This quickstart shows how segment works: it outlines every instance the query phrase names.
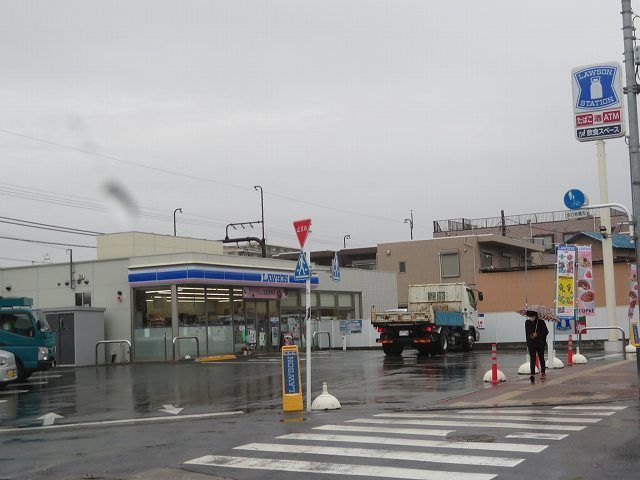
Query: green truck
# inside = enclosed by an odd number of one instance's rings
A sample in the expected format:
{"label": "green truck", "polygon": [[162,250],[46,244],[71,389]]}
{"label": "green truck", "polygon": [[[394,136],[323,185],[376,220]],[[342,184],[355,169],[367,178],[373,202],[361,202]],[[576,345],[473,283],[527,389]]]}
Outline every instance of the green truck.
{"label": "green truck", "polygon": [[56,333],[52,331],[42,311],[33,308],[33,299],[25,297],[0,297],[0,350],[8,351],[14,354],[16,362],[17,374],[19,381],[25,381],[33,372],[47,370],[55,366],[56,356]]}

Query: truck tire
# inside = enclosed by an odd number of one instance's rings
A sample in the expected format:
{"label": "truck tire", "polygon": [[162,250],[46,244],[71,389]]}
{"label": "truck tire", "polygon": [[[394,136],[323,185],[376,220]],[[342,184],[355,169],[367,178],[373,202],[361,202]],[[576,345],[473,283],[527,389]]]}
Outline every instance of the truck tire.
{"label": "truck tire", "polygon": [[442,332],[438,334],[437,338],[436,351],[439,354],[446,354],[448,350],[449,346],[449,339],[448,335],[446,331],[442,331]]}
{"label": "truck tire", "polygon": [[21,361],[17,358],[16,359],[16,363],[17,375],[18,381],[22,382],[26,380],[30,377],[33,372],[24,368]]}
{"label": "truck tire", "polygon": [[383,344],[383,350],[386,356],[388,357],[397,356],[401,356],[403,352],[404,348],[403,345],[385,344]]}
{"label": "truck tire", "polygon": [[475,343],[476,333],[475,334],[475,329],[471,328],[470,328],[468,332],[468,335],[466,340],[462,345],[463,350],[468,352],[472,350]]}

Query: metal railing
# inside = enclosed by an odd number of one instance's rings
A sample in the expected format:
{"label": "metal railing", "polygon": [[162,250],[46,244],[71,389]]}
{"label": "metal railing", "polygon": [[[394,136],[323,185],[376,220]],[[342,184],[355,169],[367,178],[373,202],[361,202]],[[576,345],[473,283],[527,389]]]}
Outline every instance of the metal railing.
{"label": "metal railing", "polygon": [[[325,334],[328,336],[329,342],[329,350],[333,350],[332,349],[331,335],[329,331],[317,331],[313,333],[312,340],[312,346],[315,346],[317,342],[317,338],[319,334]],[[317,348],[320,349],[319,342]]]}
{"label": "metal railing", "polygon": [[595,326],[593,327],[583,327],[578,330],[578,348],[581,348],[582,333],[591,330],[620,330],[622,337],[622,345],[623,355],[626,360],[626,356],[625,343],[626,337],[625,332],[623,328],[618,326],[603,326],[599,327]]}
{"label": "metal railing", "polygon": [[172,348],[173,352],[173,356],[172,357],[175,362],[176,358],[176,347],[177,341],[183,340],[186,339],[194,339],[196,342],[196,355],[197,359],[200,355],[199,356],[200,351],[199,346],[199,338],[196,336],[177,336],[179,337],[174,337],[172,342],[173,346]]}
{"label": "metal railing", "polygon": [[128,340],[103,340],[105,341],[100,341],[96,343],[95,350],[95,364],[97,367],[98,363],[98,349],[101,344],[105,345],[108,344],[124,344],[128,345],[129,349],[128,354],[129,352],[129,360],[122,363],[130,363],[131,354],[132,348],[131,342]]}

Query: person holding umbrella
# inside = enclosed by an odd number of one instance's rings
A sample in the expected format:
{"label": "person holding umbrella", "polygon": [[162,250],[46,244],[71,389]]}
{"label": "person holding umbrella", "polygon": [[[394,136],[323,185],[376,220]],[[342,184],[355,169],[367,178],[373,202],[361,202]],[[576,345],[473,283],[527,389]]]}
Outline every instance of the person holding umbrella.
{"label": "person holding umbrella", "polygon": [[527,310],[526,313],[525,329],[527,346],[530,357],[530,380],[533,384],[535,380],[536,356],[537,355],[540,363],[541,375],[541,379],[546,379],[546,367],[545,363],[544,352],[547,341],[548,329],[544,320],[542,320],[536,310]]}

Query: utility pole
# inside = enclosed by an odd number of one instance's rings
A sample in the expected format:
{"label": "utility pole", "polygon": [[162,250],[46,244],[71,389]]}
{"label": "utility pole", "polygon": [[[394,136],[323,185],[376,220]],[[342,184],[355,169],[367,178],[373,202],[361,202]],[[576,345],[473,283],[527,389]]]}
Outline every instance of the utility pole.
{"label": "utility pole", "polygon": [[504,211],[505,210],[501,210],[501,232],[503,237],[506,237],[506,221]]}
{"label": "utility pole", "polygon": [[410,218],[405,218],[404,220],[404,224],[409,223],[410,227],[410,239],[413,240],[413,231],[414,223],[413,210],[410,210]]}
{"label": "utility pole", "polygon": [[66,252],[69,256],[70,257],[69,264],[69,287],[71,290],[75,289],[74,273],[73,258],[73,250],[71,249],[67,249]]}
{"label": "utility pole", "polygon": [[262,235],[262,241],[263,245],[266,245],[265,234],[264,213],[263,187],[259,185],[255,185],[253,189],[257,191],[259,188],[260,193],[261,203],[261,215]]}
{"label": "utility pole", "polygon": [[[638,234],[638,217],[640,213],[640,142],[638,128],[637,94],[639,93],[639,86],[636,82],[636,77],[634,61],[634,51],[635,29],[633,23],[633,13],[630,0],[622,0],[623,33],[624,45],[624,57],[626,77],[626,87],[624,91],[627,97],[628,122],[629,130],[629,151],[632,206],[633,239],[635,244],[636,264],[640,266],[640,246]],[[640,310],[640,301],[637,306]]]}
{"label": "utility pole", "polygon": [[351,239],[351,236],[348,234],[343,237],[343,248],[346,248],[346,239]]}
{"label": "utility pole", "polygon": [[176,213],[178,212],[182,213],[182,208],[178,208],[174,210],[173,215],[174,236],[174,237],[177,236],[176,221]]}

